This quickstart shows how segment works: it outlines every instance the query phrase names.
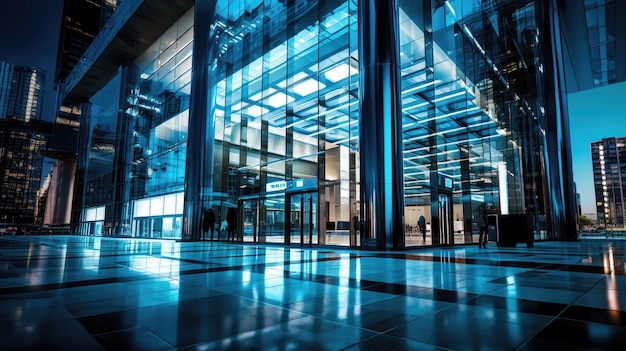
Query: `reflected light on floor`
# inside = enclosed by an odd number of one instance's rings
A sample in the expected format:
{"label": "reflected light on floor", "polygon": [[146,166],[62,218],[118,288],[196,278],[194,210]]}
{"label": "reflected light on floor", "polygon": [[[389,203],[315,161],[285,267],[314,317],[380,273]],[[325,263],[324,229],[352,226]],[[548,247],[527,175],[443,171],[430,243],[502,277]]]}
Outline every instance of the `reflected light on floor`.
{"label": "reflected light on floor", "polygon": [[612,275],[607,276],[607,288],[606,292],[608,307],[610,311],[611,320],[615,320],[619,322],[621,313],[619,311],[619,299],[616,281],[615,274],[610,274]]}
{"label": "reflected light on floor", "polygon": [[612,247],[609,247],[607,253],[603,255],[604,261],[603,259],[604,265],[604,274],[608,274],[612,272],[614,268],[614,256]]}

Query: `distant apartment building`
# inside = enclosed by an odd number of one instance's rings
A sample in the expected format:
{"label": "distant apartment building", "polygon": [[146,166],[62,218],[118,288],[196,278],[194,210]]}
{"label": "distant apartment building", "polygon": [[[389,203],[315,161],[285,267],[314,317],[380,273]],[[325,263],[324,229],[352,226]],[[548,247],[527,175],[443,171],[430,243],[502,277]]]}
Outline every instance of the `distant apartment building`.
{"label": "distant apartment building", "polygon": [[37,151],[45,145],[45,136],[48,131],[48,125],[40,120],[42,111],[45,76],[45,71],[38,68],[15,65],[7,62],[0,62],[0,217],[0,222],[7,224],[34,223],[37,204],[37,192],[40,186],[43,158]]}
{"label": "distant apartment building", "polygon": [[598,224],[603,225],[623,225],[625,216],[624,195],[624,190],[626,187],[626,137],[612,137],[591,143],[591,149],[594,178],[594,183]]}

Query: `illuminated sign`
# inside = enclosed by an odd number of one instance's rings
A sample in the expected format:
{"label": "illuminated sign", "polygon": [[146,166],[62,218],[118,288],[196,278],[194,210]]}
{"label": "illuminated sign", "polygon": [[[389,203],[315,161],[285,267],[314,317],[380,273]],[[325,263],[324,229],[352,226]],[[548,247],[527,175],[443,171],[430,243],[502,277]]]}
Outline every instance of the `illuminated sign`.
{"label": "illuminated sign", "polygon": [[266,192],[284,191],[287,187],[287,182],[285,181],[278,181],[274,182],[268,183],[266,185]]}
{"label": "illuminated sign", "polygon": [[315,191],[318,189],[317,179],[295,179],[287,182],[287,187],[286,192],[294,192]]}

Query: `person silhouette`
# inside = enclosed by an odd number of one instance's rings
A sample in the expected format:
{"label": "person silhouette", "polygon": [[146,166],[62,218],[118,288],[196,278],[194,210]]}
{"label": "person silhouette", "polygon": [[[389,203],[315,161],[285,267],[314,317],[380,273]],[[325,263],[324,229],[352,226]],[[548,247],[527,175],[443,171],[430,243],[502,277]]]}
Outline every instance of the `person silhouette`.
{"label": "person silhouette", "polygon": [[426,226],[425,217],[422,215],[421,215],[418,220],[418,226],[421,233],[423,237],[423,240],[426,241]]}
{"label": "person silhouette", "polygon": [[215,229],[215,214],[214,214],[212,209],[211,208],[207,210],[209,211],[205,211],[204,215],[203,226],[203,235],[205,235],[209,230],[210,232],[210,241],[213,241],[213,237]]}
{"label": "person silhouette", "polygon": [[236,226],[237,220],[237,214],[235,209],[233,208],[229,208],[227,212],[227,216],[226,219],[228,226],[228,233],[227,240],[229,241],[233,241],[234,243],[235,237]]}
{"label": "person silhouette", "polygon": [[487,234],[487,228],[488,224],[487,219],[487,215],[485,210],[484,210],[479,214],[477,224],[479,228],[479,243],[478,241],[479,248],[482,247],[486,248],[487,242],[488,241]]}

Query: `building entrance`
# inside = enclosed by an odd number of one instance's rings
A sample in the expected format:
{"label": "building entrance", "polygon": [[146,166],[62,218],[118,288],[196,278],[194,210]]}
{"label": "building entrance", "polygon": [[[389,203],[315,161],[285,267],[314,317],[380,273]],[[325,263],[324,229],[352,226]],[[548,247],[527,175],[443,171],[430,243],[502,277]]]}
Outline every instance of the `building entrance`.
{"label": "building entrance", "polygon": [[318,228],[318,196],[317,192],[308,192],[306,193],[297,193],[289,194],[287,198],[287,202],[286,206],[289,213],[287,217],[289,222],[285,240],[287,244],[294,245],[316,245],[319,243]]}
{"label": "building entrance", "polygon": [[242,227],[243,241],[246,242],[259,242],[259,217],[260,201],[256,199],[249,200],[243,201],[243,229]]}
{"label": "building entrance", "polygon": [[260,199],[256,198],[251,199],[247,199],[240,201],[240,205],[243,215],[242,233],[244,242],[267,243],[285,243],[285,195],[280,195]]}

